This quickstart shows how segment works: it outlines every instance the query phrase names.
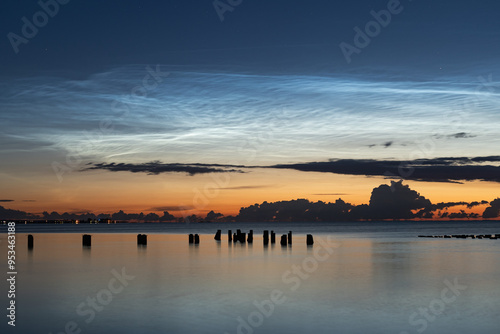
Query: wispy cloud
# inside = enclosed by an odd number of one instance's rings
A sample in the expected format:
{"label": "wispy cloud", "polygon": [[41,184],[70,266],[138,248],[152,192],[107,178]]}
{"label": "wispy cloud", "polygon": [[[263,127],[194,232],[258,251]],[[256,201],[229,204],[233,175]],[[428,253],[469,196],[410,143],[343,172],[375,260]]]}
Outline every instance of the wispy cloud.
{"label": "wispy cloud", "polygon": [[311,195],[320,196],[346,196],[350,194],[342,193],[320,193],[318,194],[313,194]]}
{"label": "wispy cloud", "polygon": [[87,167],[83,170],[106,170],[114,172],[118,172],[123,171],[135,173],[146,173],[150,175],[156,175],[162,173],[186,173],[190,175],[213,173],[233,172],[240,173],[245,173],[240,169],[236,169],[232,167],[242,168],[243,166],[213,164],[204,164],[198,163],[190,164],[168,163],[163,163],[156,161],[154,162],[150,162],[137,164],[129,163],[98,163],[90,165],[90,167]]}
{"label": "wispy cloud", "polygon": [[[144,97],[131,96],[132,89],[141,84],[146,71],[145,65],[118,68],[77,80],[69,77],[32,77],[13,80],[0,80],[1,142],[0,152],[10,155],[46,150],[63,157],[68,154],[77,155],[85,161],[137,163],[155,160],[186,163],[190,161],[205,163],[245,163],[251,158],[255,164],[275,164],[293,161],[318,161],[330,155],[346,159],[364,157],[382,159],[390,146],[392,156],[400,160],[406,159],[418,140],[453,131],[454,138],[466,138],[477,155],[491,155],[500,142],[498,135],[500,100],[497,93],[478,91],[478,78],[458,77],[444,77],[439,80],[409,80],[367,72],[363,75],[314,76],[310,75],[265,75],[208,71],[184,67],[161,67],[172,74]],[[436,146],[434,156],[457,155],[464,151],[462,144],[451,142]],[[450,115],[460,108],[461,125],[450,130]],[[101,122],[110,122],[111,128],[103,131],[100,127]],[[470,133],[481,133],[480,137],[473,137]],[[372,143],[380,143],[376,147],[368,148]],[[468,103],[474,108],[462,109]],[[33,169],[40,169],[33,160]],[[405,143],[405,147],[393,143]]]}
{"label": "wispy cloud", "polygon": [[229,187],[219,188],[217,189],[226,190],[241,190],[256,189],[269,188],[273,186],[269,185],[256,185],[254,186],[239,186]]}
{"label": "wispy cloud", "polygon": [[194,207],[190,206],[177,206],[171,205],[173,206],[166,206],[154,207],[147,210],[154,211],[166,211],[173,212],[184,211],[188,211],[194,209]]}

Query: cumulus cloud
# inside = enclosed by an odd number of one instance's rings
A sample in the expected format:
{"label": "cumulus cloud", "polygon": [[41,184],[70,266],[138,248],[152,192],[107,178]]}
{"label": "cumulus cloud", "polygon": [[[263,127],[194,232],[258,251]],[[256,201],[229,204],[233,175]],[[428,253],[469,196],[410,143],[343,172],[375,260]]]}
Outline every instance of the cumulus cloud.
{"label": "cumulus cloud", "polygon": [[483,218],[495,218],[500,217],[500,198],[498,198],[490,202],[490,207],[487,207],[483,213]]}

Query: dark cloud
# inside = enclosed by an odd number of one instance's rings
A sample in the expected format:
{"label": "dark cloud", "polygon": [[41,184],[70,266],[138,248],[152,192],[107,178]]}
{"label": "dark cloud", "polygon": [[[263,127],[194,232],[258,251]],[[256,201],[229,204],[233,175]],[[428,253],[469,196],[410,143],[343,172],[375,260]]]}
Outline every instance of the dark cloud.
{"label": "dark cloud", "polygon": [[[161,173],[186,173],[190,175],[213,173],[225,173],[229,172],[244,173],[243,168],[263,168],[292,169],[301,171],[330,173],[350,175],[379,176],[391,178],[431,182],[444,182],[459,183],[477,180],[495,182],[500,182],[500,156],[488,156],[486,157],[448,157],[428,159],[420,159],[408,161],[400,160],[352,159],[333,159],[322,162],[310,162],[294,164],[281,164],[269,166],[252,166],[194,163],[190,164],[174,163],[164,163],[157,161],[137,164],[131,163],[91,163],[83,170],[106,170],[115,172],[122,171],[137,173],[146,173],[150,175],[157,175]],[[262,187],[260,186],[243,186],[224,189],[251,189],[247,187]]]}
{"label": "dark cloud", "polygon": [[255,186],[241,186],[229,187],[219,188],[217,189],[226,190],[238,190],[255,189],[268,188],[272,186],[268,185],[257,185]]}
{"label": "dark cloud", "polygon": [[482,217],[485,218],[496,218],[500,217],[500,198],[498,198],[490,202],[490,207],[487,207],[483,213]]}
{"label": "dark cloud", "polygon": [[[434,216],[434,212],[437,211],[445,210],[452,207],[459,206],[465,206],[469,209],[481,205],[485,205],[490,202],[484,200],[483,201],[463,202],[465,201],[455,202],[442,202],[434,204],[423,209],[418,212],[417,216],[421,218],[426,218]],[[441,218],[445,217],[454,218],[461,218],[456,214],[446,212],[442,213],[439,212],[438,214]],[[475,213],[471,213],[467,218],[472,218]],[[463,210],[460,211],[463,212]],[[465,217],[460,217],[463,218]]]}
{"label": "dark cloud", "polygon": [[477,136],[473,135],[472,135],[468,133],[464,132],[458,132],[460,133],[456,133],[451,135],[446,136],[449,138],[458,138],[456,139],[465,138],[473,138]]}
{"label": "dark cloud", "polygon": [[255,204],[248,207],[242,207],[235,219],[237,221],[247,222],[264,221],[300,221],[304,222],[309,221],[345,221],[350,220],[349,212],[354,206],[339,199],[334,203],[326,203],[321,201],[317,202],[311,202],[306,199],[296,199],[296,200],[273,202],[264,202],[260,204]]}
{"label": "dark cloud", "polygon": [[171,211],[175,212],[180,211],[186,211],[194,209],[194,207],[186,206],[163,206],[159,207],[154,207],[149,209],[149,210],[154,211]]}
{"label": "dark cloud", "polygon": [[354,159],[334,159],[324,162],[311,162],[295,164],[283,164],[271,166],[268,168],[275,168],[292,169],[302,171],[331,173],[351,175],[380,176],[384,176],[390,178],[396,178],[419,181],[436,182],[448,182],[459,183],[463,181],[471,181],[476,180],[496,182],[500,182],[500,166],[497,165],[500,161],[500,156],[490,156],[488,157],[477,157],[473,158],[461,157],[454,157],[427,159],[420,159],[409,161],[394,160]]}
{"label": "dark cloud", "polygon": [[437,134],[433,135],[434,138],[439,139],[445,138],[452,139],[456,139],[473,138],[478,136],[474,135],[464,132],[459,132],[457,133],[456,133],[448,135],[439,135]]}
{"label": "dark cloud", "polygon": [[382,185],[373,189],[368,208],[369,208],[368,213],[370,219],[408,219],[415,218],[414,210],[431,207],[431,202],[427,199],[415,191],[410,189],[408,185],[403,185],[401,181],[397,182],[391,181],[391,185]]}
{"label": "dark cloud", "polygon": [[319,194],[313,194],[311,195],[320,196],[346,196],[351,194],[341,193],[321,193]]}
{"label": "dark cloud", "polygon": [[152,161],[154,162],[141,163],[137,164],[131,163],[91,163],[89,168],[88,167],[83,170],[106,170],[115,172],[122,171],[126,171],[134,173],[146,173],[150,175],[157,175],[161,173],[186,173],[190,175],[213,173],[235,172],[240,173],[245,173],[240,168],[245,167],[243,166],[212,164],[207,164],[195,163],[191,164],[171,163],[162,163],[158,161]]}
{"label": "dark cloud", "polygon": [[442,202],[435,204],[432,205],[431,209],[432,211],[439,210],[448,209],[446,208],[457,206],[467,206],[468,210],[476,206],[488,204],[490,202],[482,200],[484,201],[478,202],[480,201],[468,202],[462,202],[464,201],[458,202]]}
{"label": "dark cloud", "polygon": [[7,219],[5,220],[12,219],[28,219],[36,217],[35,215],[23,211],[4,208],[3,206],[0,206],[0,219]]}
{"label": "dark cloud", "polygon": [[377,146],[381,146],[385,148],[387,148],[393,145],[395,143],[392,141],[388,141],[386,142],[385,142],[379,145],[380,144],[371,144],[367,146],[370,148],[372,148]]}
{"label": "dark cloud", "polygon": [[0,199],[0,202],[12,202],[15,200],[7,199]]}
{"label": "dark cloud", "polygon": [[23,202],[36,202],[36,200],[23,200]]}

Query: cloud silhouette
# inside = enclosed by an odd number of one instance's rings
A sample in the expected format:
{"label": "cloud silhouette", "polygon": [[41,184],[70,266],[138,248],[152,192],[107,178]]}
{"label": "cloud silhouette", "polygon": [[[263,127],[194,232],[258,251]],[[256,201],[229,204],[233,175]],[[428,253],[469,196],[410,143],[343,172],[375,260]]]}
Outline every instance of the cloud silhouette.
{"label": "cloud silhouette", "polygon": [[452,157],[428,159],[419,159],[410,161],[394,160],[354,159],[334,159],[324,162],[310,162],[294,164],[281,164],[270,166],[268,168],[291,169],[302,171],[330,173],[351,175],[382,176],[390,178],[398,178],[417,181],[438,182],[447,182],[460,183],[463,181],[471,181],[476,180],[496,182],[500,182],[500,156],[489,156],[487,157],[476,157],[472,158],[462,157]]}
{"label": "cloud silhouette", "polygon": [[483,213],[482,217],[485,218],[495,218],[500,217],[500,198],[498,198],[490,202],[490,207],[487,207]]}
{"label": "cloud silhouette", "polygon": [[12,202],[15,200],[7,199],[0,199],[0,202]]}
{"label": "cloud silhouette", "polygon": [[427,199],[415,191],[410,189],[408,185],[403,185],[401,181],[397,182],[391,181],[391,185],[381,185],[378,187],[373,189],[368,207],[369,209],[369,217],[372,219],[408,219],[415,218],[414,210],[431,207],[431,202]]}
{"label": "cloud silhouette", "polygon": [[243,166],[212,164],[195,163],[191,164],[173,163],[162,163],[158,161],[153,161],[151,162],[133,164],[135,163],[91,163],[89,167],[83,169],[83,171],[90,170],[106,170],[114,172],[125,171],[136,173],[146,173],[150,175],[157,175],[163,173],[186,173],[192,176],[198,174],[234,172],[239,173],[245,173],[240,169],[234,169],[245,167]]}

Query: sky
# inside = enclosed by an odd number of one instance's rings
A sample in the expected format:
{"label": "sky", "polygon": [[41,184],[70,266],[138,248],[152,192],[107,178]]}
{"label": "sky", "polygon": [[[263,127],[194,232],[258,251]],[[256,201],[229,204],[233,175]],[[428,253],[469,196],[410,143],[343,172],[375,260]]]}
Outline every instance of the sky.
{"label": "sky", "polygon": [[120,209],[132,212],[159,212],[166,208],[173,212],[205,213],[212,209],[227,214],[237,214],[240,207],[262,202],[298,199],[333,201],[338,198],[357,205],[368,202],[373,188],[398,178],[434,202],[495,200],[500,195],[499,108],[500,4],[496,1],[299,1],[194,1],[90,1],[66,0],[19,1],[7,0],[0,4],[0,114],[0,206],[27,211],[114,212]]}

